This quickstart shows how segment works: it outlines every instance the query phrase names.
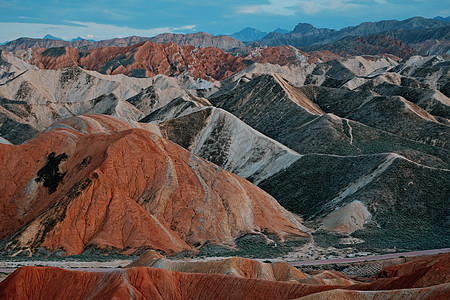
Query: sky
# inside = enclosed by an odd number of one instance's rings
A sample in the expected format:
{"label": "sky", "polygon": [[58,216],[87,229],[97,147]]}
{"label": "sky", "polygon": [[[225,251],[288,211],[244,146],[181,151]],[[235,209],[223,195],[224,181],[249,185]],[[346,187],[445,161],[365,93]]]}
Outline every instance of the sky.
{"label": "sky", "polygon": [[234,33],[246,27],[256,28],[262,31],[269,32],[281,27],[290,31],[299,23],[309,23],[317,27],[338,29],[366,22],[394,19],[401,20],[416,16],[431,18],[438,16],[450,17],[450,0],[280,0],[206,0],[201,1],[177,0],[119,0],[78,0],[74,1],[46,0],[0,0],[0,43],[22,37],[42,38],[47,34],[68,40],[79,37],[98,40],[135,35],[150,37],[164,32],[187,33],[202,31],[217,35]]}

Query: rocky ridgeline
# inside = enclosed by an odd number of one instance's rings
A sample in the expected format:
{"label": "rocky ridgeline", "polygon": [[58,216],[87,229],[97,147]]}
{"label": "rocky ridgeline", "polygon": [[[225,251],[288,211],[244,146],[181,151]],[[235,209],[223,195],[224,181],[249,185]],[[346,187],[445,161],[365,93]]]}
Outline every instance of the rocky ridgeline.
{"label": "rocky ridgeline", "polygon": [[[448,245],[447,206],[450,182],[449,161],[449,66],[445,56],[415,56],[402,60],[391,55],[343,57],[304,53],[290,46],[260,47],[244,57],[236,57],[216,48],[200,48],[147,42],[121,48],[99,48],[84,52],[69,47],[29,50],[18,53],[1,52],[0,129],[3,165],[0,175],[13,180],[3,180],[5,193],[1,197],[11,211],[5,209],[2,248],[6,253],[80,253],[91,246],[102,251],[132,252],[148,247],[171,253],[205,251],[209,253],[230,250],[241,251],[239,239],[249,236],[262,240],[261,246],[275,250],[275,244],[290,240],[312,234],[316,244],[330,251],[343,248],[358,251],[380,251],[391,248],[412,249],[440,248]],[[93,199],[99,199],[99,205],[111,213],[83,224],[70,243],[61,237],[65,225],[87,218],[77,216],[75,204],[88,207]],[[98,226],[104,222],[121,224],[119,220],[134,225],[116,230],[118,238]],[[97,164],[85,169],[81,152],[91,144]],[[179,199],[191,199],[200,210],[174,208]],[[149,226],[158,229],[165,241],[159,244],[144,230]],[[119,214],[124,205],[136,208],[131,221]],[[267,224],[258,218],[273,213],[272,220]],[[122,180],[123,189],[106,187]],[[305,228],[301,220],[283,209],[302,217],[310,228]],[[28,176],[23,176],[20,165],[25,162]],[[146,239],[137,239],[131,232],[140,232]],[[191,225],[183,229],[178,220]],[[218,214],[227,224],[217,223]],[[106,209],[114,202],[116,210]],[[146,223],[136,222],[143,216]],[[225,197],[232,190],[232,198]]]}

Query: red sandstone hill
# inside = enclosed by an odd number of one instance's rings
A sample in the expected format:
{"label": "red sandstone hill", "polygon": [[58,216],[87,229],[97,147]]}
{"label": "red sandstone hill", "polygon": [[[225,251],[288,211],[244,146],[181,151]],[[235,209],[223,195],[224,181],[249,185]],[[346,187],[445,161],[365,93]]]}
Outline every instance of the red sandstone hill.
{"label": "red sandstone hill", "polygon": [[244,46],[244,43],[238,40],[226,35],[215,36],[205,32],[198,32],[196,33],[183,34],[169,33],[165,33],[157,35],[149,39],[151,41],[157,43],[161,43],[173,42],[181,46],[188,45],[205,48],[206,47],[215,47],[226,51],[235,48]]}
{"label": "red sandstone hill", "polygon": [[162,44],[157,44],[149,41],[125,47],[108,47],[98,48],[83,52],[71,47],[41,48],[33,48],[30,62],[42,69],[57,69],[76,66],[80,66],[85,69],[111,75],[120,74],[137,77],[149,77],[161,74],[171,76],[186,75],[209,80],[222,80],[244,69],[247,65],[244,60],[262,63],[278,64],[282,66],[302,62],[314,63],[320,60],[326,61],[340,57],[328,51],[316,52],[308,54],[290,46],[284,46],[257,48],[251,50],[249,54],[240,57],[232,55],[214,47],[198,48],[188,45],[180,45],[169,42]]}
{"label": "red sandstone hill", "polygon": [[123,47],[108,47],[96,48],[85,52],[66,46],[51,48],[32,48],[31,59],[29,52],[18,51],[15,55],[42,69],[57,69],[78,66],[88,70],[93,70],[104,74],[113,75],[122,74],[134,77],[150,77],[160,74],[171,76],[186,75],[211,81],[225,79],[245,69],[249,63],[256,62],[283,66],[288,65],[297,65],[301,63],[313,64],[342,58],[338,55],[326,50],[308,53],[300,51],[296,48],[291,46],[261,47],[254,48],[244,47],[241,54],[239,48],[229,53],[214,47],[200,48],[190,45],[179,45],[172,42],[161,44],[146,41],[134,45]]}
{"label": "red sandstone hill", "polygon": [[[420,257],[399,265],[395,265],[384,268],[378,275],[377,278],[384,279],[391,285],[394,283],[400,286],[407,284],[411,285],[416,288],[426,287],[440,284],[450,282],[450,253],[443,254],[426,257]],[[404,282],[406,278],[409,282]]]}
{"label": "red sandstone hill", "polygon": [[33,253],[43,248],[51,252],[59,250],[68,255],[82,253],[87,247],[131,253],[140,248],[160,249],[167,253],[172,253],[187,250],[194,251],[206,243],[233,246],[235,238],[248,234],[276,234],[282,239],[298,236],[306,236],[298,219],[284,209],[270,196],[247,181],[216,166],[192,154],[175,144],[145,129],[136,128],[115,118],[102,115],[86,115],[56,124],[35,139],[21,145],[0,144],[0,209],[0,238],[6,238],[3,250],[10,253]]}
{"label": "red sandstone hill", "polygon": [[[438,256],[428,257],[384,269],[380,274],[385,274],[387,269],[392,270],[399,270],[399,277],[393,278],[379,278],[370,284],[338,285],[311,284],[244,278],[231,275],[185,273],[147,267],[134,267],[118,271],[106,272],[92,272],[72,271],[51,267],[21,267],[0,283],[0,299],[105,299],[188,299],[350,299],[449,299],[450,295],[448,253]],[[420,270],[421,263],[441,269],[447,276],[440,276],[438,281],[429,281],[425,285],[416,283],[428,276]],[[415,263],[420,269],[405,274]],[[240,271],[245,271],[244,264]]]}
{"label": "red sandstone hill", "polygon": [[296,64],[300,62],[307,63],[315,63],[319,61],[325,62],[331,60],[340,58],[340,56],[329,51],[318,51],[307,53],[296,48],[292,46],[287,46],[283,45],[281,46],[269,47],[255,48],[251,50],[248,54],[243,56],[245,59],[254,61],[260,63],[265,63],[281,65],[282,66],[292,64]]}
{"label": "red sandstone hill", "polygon": [[219,260],[198,261],[170,260],[161,255],[152,249],[143,253],[138,259],[126,267],[137,267],[144,266],[162,269],[169,271],[174,271],[188,273],[217,274],[233,275],[244,278],[263,279],[275,281],[289,281],[309,278],[306,274],[300,271],[287,262],[280,262],[266,263],[256,260],[239,257],[235,257]]}
{"label": "red sandstone hill", "polygon": [[323,285],[334,285],[345,286],[354,285],[353,281],[343,274],[335,271],[321,270],[315,271],[314,274],[307,274],[294,267],[289,262],[263,262],[256,260],[239,257],[232,257],[224,259],[201,261],[169,260],[152,249],[143,253],[138,259],[126,267],[139,267],[144,266],[162,269],[169,271],[174,271],[188,273],[215,274],[223,274],[252,279],[262,279],[274,281],[295,281],[306,284]]}
{"label": "red sandstone hill", "polygon": [[242,58],[237,58],[217,48],[212,47],[204,48],[198,48],[189,45],[180,46],[171,42],[160,44],[148,41],[126,47],[106,47],[93,49],[87,52],[81,52],[76,49],[68,47],[48,48],[33,48],[31,63],[43,69],[58,69],[67,67],[80,66],[88,70],[94,70],[104,74],[122,74],[137,77],[150,77],[159,74],[171,76],[180,75],[190,75],[196,78],[222,80],[245,68],[246,64],[242,62]]}
{"label": "red sandstone hill", "polygon": [[49,299],[174,299],[256,299],[261,300],[268,299],[293,299],[333,288],[333,286],[318,286],[294,283],[242,278],[217,274],[197,274],[176,272],[146,267],[138,267],[112,272],[90,272],[72,271],[51,267],[22,267],[0,283],[0,299],[40,299],[44,298]]}

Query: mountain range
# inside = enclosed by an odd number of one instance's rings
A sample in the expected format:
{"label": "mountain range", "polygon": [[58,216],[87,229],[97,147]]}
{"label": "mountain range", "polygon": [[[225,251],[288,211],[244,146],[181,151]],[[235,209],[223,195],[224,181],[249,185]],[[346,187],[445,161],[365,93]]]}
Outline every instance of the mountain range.
{"label": "mountain range", "polygon": [[341,55],[358,55],[388,53],[405,57],[415,54],[424,55],[436,55],[448,53],[450,46],[449,36],[450,26],[445,18],[426,19],[421,17],[415,17],[401,21],[393,20],[361,23],[360,25],[347,27],[340,30],[321,28],[317,28],[310,24],[300,23],[290,32],[283,29],[278,29],[270,33],[263,32],[257,29],[248,27],[229,36],[224,35],[216,36],[203,32],[187,34],[178,34],[166,33],[151,37],[139,37],[135,36],[99,41],[86,40],[77,38],[69,42],[48,35],[43,39],[22,38],[0,45],[2,49],[9,51],[22,50],[35,47],[40,48],[63,47],[71,47],[83,52],[96,48],[109,47],[122,47],[129,46],[146,41],[161,43],[173,42],[181,46],[191,45],[197,47],[216,47],[234,54],[248,54],[254,47],[288,45],[299,48],[304,51],[314,51],[318,49],[331,51]]}
{"label": "mountain range", "polygon": [[[364,299],[369,298],[446,299],[450,296],[449,253],[413,259],[405,258],[354,264],[327,265],[327,270],[298,269],[285,261],[317,260],[450,247],[450,72],[448,26],[439,20],[414,18],[403,21],[384,21],[335,30],[299,23],[291,33],[270,33],[256,42],[243,42],[228,36],[214,36],[203,32],[192,34],[162,34],[151,38],[133,37],[100,41],[21,38],[0,48],[0,252],[6,260],[30,259],[65,260],[68,255],[84,258],[133,257],[133,262],[111,271],[73,271],[51,267],[20,267],[0,283],[0,299],[62,298],[91,299],[131,298],[144,299]],[[247,28],[240,37],[263,35]]]}
{"label": "mountain range", "polygon": [[[272,240],[292,239],[307,244],[309,236],[338,236],[328,245],[337,249],[347,247],[340,242],[349,238],[362,241],[353,248],[376,251],[395,246],[405,249],[437,248],[448,246],[448,233],[446,204],[449,184],[449,64],[440,56],[415,56],[402,60],[391,56],[313,57],[289,47],[263,48],[255,55],[261,62],[235,57],[217,48],[198,48],[171,43],[157,44],[148,41],[128,47],[97,48],[85,53],[66,47],[43,49],[35,48],[27,54],[30,64],[19,53],[1,52],[0,127],[4,165],[1,175],[15,180],[4,181],[4,201],[12,203],[4,213],[2,251],[32,254],[59,251],[68,254],[78,254],[90,248],[131,253],[143,247],[155,247],[167,253],[206,251],[219,245],[233,247],[233,241],[247,234],[262,234]],[[158,225],[167,243],[156,246],[154,239],[125,242],[126,231],[115,230],[118,236],[95,226],[115,219],[113,207],[120,209],[124,198],[138,205],[132,214],[146,219],[145,224],[123,219],[132,229]],[[77,221],[77,205],[86,206],[96,198],[100,207],[111,207],[96,220],[88,209],[83,213],[91,225],[78,241],[67,244],[60,234],[66,225]],[[210,206],[194,210],[175,210],[175,198],[189,199],[186,189],[212,205],[218,198],[229,225],[215,223]],[[149,168],[135,169],[146,160],[147,156],[162,157],[157,165],[162,170],[153,174],[153,161],[146,162]],[[200,221],[188,232],[177,225],[181,217]],[[263,207],[273,207],[270,211],[278,221],[273,224],[260,223],[258,216],[268,216]],[[287,57],[274,55],[273,49],[291,51],[296,62],[280,63]],[[109,182],[122,180],[128,191],[107,188]],[[160,173],[166,174],[158,186],[147,179]],[[145,78],[128,77],[140,68],[145,69]],[[310,228],[306,228],[285,209],[302,217]],[[253,216],[250,220],[237,218],[237,210]],[[140,150],[124,161],[125,149]],[[93,150],[87,157],[83,152],[88,142]],[[28,171],[15,173],[26,162]],[[140,174],[144,181],[136,181],[131,174]],[[32,161],[23,160],[33,148]],[[111,172],[125,168],[128,175]],[[230,190],[238,198],[226,198]],[[238,202],[247,198],[245,208]],[[33,233],[37,230],[43,234],[36,237]],[[223,184],[213,178],[224,178]]]}

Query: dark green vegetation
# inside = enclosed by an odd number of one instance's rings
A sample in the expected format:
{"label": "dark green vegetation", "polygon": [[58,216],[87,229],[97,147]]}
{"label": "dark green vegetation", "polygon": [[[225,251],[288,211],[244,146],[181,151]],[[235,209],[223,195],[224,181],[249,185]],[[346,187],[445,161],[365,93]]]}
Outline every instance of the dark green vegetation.
{"label": "dark green vegetation", "polygon": [[[320,222],[329,213],[353,201],[361,201],[372,215],[373,224],[353,234],[366,242],[353,246],[358,249],[377,251],[394,247],[410,250],[449,247],[448,230],[450,183],[448,139],[448,121],[430,113],[447,116],[449,107],[439,100],[441,96],[421,82],[406,78],[402,79],[403,86],[379,85],[378,90],[387,96],[374,96],[369,83],[356,91],[336,87],[306,86],[298,89],[306,98],[320,106],[327,114],[314,115],[304,108],[304,99],[298,96],[299,105],[290,99],[295,96],[284,90],[276,79],[269,75],[262,75],[225,93],[213,95],[210,100],[213,104],[229,111],[257,130],[305,155],[283,170],[257,185],[270,194],[286,208],[307,220]],[[351,74],[341,63],[335,62],[315,69],[316,74],[346,79]],[[349,247],[338,242],[342,237],[338,234],[318,234],[318,240],[322,246]]]}
{"label": "dark green vegetation", "polygon": [[49,56],[58,57],[63,55],[66,54],[66,47],[62,46],[64,47],[59,47],[49,48],[42,52],[42,55],[45,56]]}
{"label": "dark green vegetation", "polygon": [[283,242],[278,241],[277,239],[271,236],[272,240],[269,242],[263,235],[253,235],[249,234],[235,240],[237,249],[233,250],[227,247],[214,245],[204,245],[200,250],[200,252],[196,255],[200,257],[223,256],[233,256],[249,258],[275,258],[280,257],[293,251],[309,242],[309,239],[301,237]]}
{"label": "dark green vegetation", "polygon": [[450,244],[450,236],[449,223],[444,226],[442,224],[430,225],[425,225],[421,224],[420,227],[413,227],[417,224],[404,224],[404,228],[379,228],[371,227],[360,230],[353,233],[351,236],[364,239],[365,242],[360,244],[352,245],[352,247],[360,251],[382,252],[386,249],[392,249],[395,247],[398,251],[407,250],[415,251],[422,250],[447,248]]}
{"label": "dark green vegetation", "polygon": [[107,72],[112,72],[116,69],[121,66],[126,67],[131,64],[135,62],[134,55],[131,55],[128,57],[124,54],[118,56],[112,60],[107,62],[100,70],[99,72],[105,74],[107,74]]}
{"label": "dark green vegetation", "polygon": [[67,159],[66,152],[56,156],[54,152],[53,152],[48,155],[46,163],[37,173],[35,181],[39,183],[42,182],[44,187],[48,188],[48,193],[51,194],[56,191],[59,184],[63,179],[66,173],[59,173],[59,164]]}

